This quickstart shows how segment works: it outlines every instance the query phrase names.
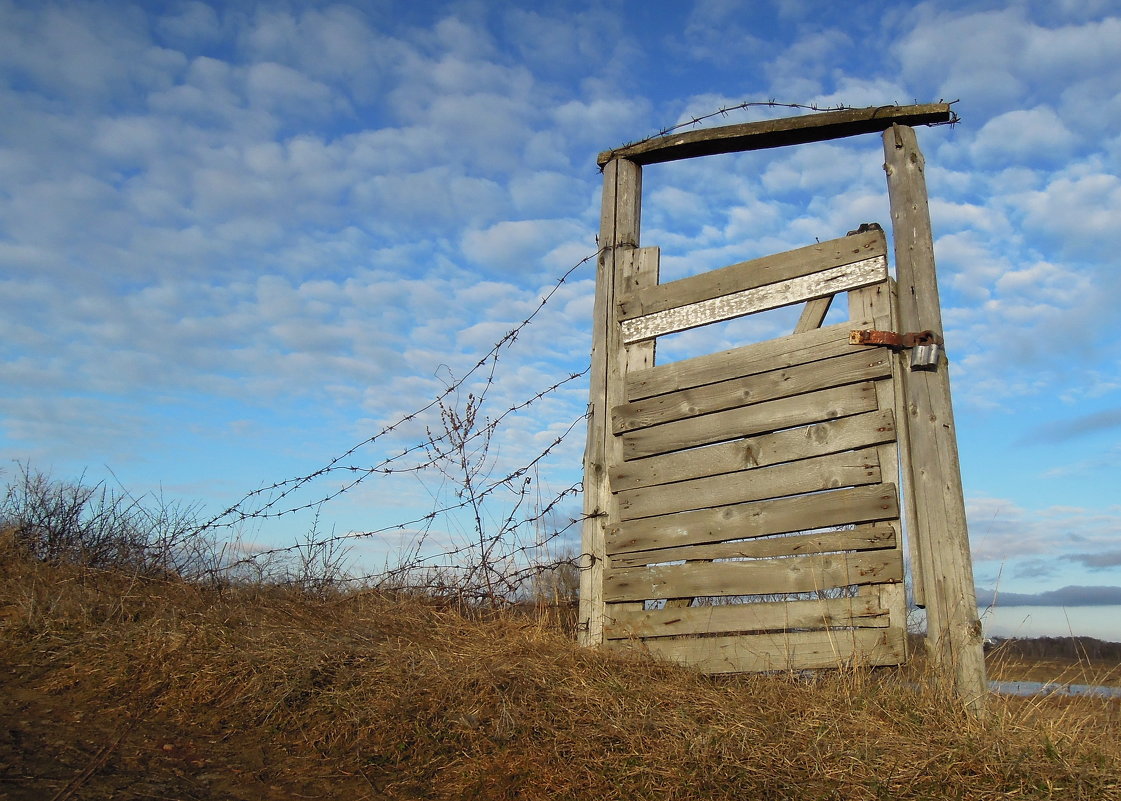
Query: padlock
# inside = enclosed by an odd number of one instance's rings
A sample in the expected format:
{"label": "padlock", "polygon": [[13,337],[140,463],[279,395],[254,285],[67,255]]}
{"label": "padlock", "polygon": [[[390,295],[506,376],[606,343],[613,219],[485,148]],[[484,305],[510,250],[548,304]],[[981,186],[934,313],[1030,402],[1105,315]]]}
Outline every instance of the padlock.
{"label": "padlock", "polygon": [[943,352],[943,345],[935,343],[925,343],[916,345],[911,348],[911,355],[910,370],[915,371],[937,371]]}

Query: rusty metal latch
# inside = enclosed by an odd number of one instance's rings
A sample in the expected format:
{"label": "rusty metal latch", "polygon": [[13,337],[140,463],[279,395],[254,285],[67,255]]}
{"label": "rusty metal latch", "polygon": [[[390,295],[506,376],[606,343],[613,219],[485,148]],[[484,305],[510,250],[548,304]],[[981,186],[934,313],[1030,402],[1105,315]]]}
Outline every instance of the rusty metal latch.
{"label": "rusty metal latch", "polygon": [[858,345],[883,346],[898,351],[906,349],[911,350],[911,362],[910,366],[912,370],[929,371],[937,370],[940,361],[944,352],[944,341],[941,336],[930,330],[900,334],[895,332],[868,329],[850,331],[849,344]]}

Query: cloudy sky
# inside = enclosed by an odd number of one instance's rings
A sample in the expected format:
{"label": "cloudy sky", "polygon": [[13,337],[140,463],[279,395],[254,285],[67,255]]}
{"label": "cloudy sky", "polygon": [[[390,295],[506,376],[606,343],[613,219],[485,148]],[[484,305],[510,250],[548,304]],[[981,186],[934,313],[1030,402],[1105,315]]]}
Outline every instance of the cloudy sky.
{"label": "cloudy sky", "polygon": [[[596,245],[600,184],[596,153],[726,106],[768,99],[827,107],[958,100],[961,125],[918,129],[924,149],[978,585],[1036,604],[1117,604],[1121,585],[1121,354],[1112,331],[1121,305],[1121,13],[1115,0],[876,2],[767,1],[484,3],[0,2],[0,444],[6,478],[23,462],[62,478],[119,481],[130,490],[197,501],[216,514],[254,489],[312,472],[431,400],[464,374]],[[642,243],[663,247],[663,277],[672,278],[841,235],[865,221],[889,222],[880,140],[872,137],[647,168]],[[493,416],[587,366],[593,271],[578,266],[498,361],[482,414]],[[411,519],[451,496],[439,477],[404,475],[369,480],[320,509],[320,531],[370,530]],[[582,415],[587,388],[577,379],[506,421],[492,443],[493,475],[532,459]],[[418,442],[440,421],[431,410],[349,455],[342,463],[367,467]],[[577,430],[541,462],[542,500],[577,480],[583,433]],[[294,516],[256,523],[249,535],[264,543],[287,542],[308,524]],[[744,327],[667,342],[666,355],[735,344]],[[797,112],[752,107],[712,121],[721,124]],[[298,498],[329,494],[345,479],[331,472]],[[463,405],[475,379],[447,399]]]}

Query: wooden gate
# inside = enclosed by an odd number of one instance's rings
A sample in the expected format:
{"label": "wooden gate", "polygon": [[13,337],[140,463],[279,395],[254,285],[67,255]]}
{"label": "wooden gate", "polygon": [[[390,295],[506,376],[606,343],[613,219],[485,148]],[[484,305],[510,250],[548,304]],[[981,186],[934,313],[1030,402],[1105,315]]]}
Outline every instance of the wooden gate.
{"label": "wooden gate", "polygon": [[[585,485],[584,567],[581,589],[581,637],[584,644],[637,645],[659,656],[713,673],[899,663],[905,658],[905,598],[899,482],[902,449],[905,482],[913,479],[906,414],[909,377],[896,351],[852,343],[853,330],[901,331],[884,232],[868,225],[847,236],[664,284],[658,283],[658,249],[638,246],[643,163],[826,139],[947,118],[949,108],[941,104],[813,115],[700,132],[601,154],[605,177]],[[657,336],[802,303],[798,324],[788,336],[664,365],[653,364]],[[912,543],[912,567],[920,577],[914,590],[922,601],[922,576],[944,579],[916,569],[930,543]],[[829,309],[847,300],[849,320],[821,327]],[[916,492],[908,494],[908,529],[916,533]],[[914,245],[896,231],[896,250]]]}
{"label": "wooden gate", "polygon": [[[893,330],[883,231],[871,231],[624,294],[619,300],[623,345],[804,300],[808,304],[793,335],[724,352],[626,372],[623,402],[611,410],[612,436],[618,438],[623,461],[608,468],[617,516],[605,533],[609,567],[603,576],[607,640],[642,640],[650,652],[712,672],[815,668],[857,660],[873,664],[899,663],[904,652],[903,564],[899,520],[893,363],[888,350],[850,344],[851,329]],[[853,321],[819,328],[832,297],[847,292]],[[642,249],[639,260],[655,261],[656,249]]]}

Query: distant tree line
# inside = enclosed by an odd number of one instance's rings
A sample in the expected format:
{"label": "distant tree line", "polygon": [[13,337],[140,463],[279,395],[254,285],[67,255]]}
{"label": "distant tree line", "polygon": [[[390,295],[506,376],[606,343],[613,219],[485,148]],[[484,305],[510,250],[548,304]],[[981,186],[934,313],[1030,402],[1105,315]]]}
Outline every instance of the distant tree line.
{"label": "distant tree line", "polygon": [[1104,641],[1097,638],[1082,636],[1062,637],[1012,638],[993,638],[986,642],[986,650],[999,651],[1001,655],[1034,659],[1059,658],[1105,660],[1121,661],[1121,643]]}

